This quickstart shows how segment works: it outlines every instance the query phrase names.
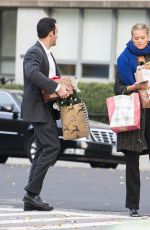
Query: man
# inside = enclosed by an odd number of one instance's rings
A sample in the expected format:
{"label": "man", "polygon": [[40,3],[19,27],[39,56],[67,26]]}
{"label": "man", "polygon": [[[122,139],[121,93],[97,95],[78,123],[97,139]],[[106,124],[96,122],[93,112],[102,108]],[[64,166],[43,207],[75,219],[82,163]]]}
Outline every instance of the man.
{"label": "man", "polygon": [[56,45],[57,36],[58,30],[56,24],[56,20],[52,18],[42,18],[37,25],[37,32],[39,40],[28,50],[25,56],[23,64],[24,78],[24,90],[21,114],[22,114],[23,120],[32,123],[34,130],[35,138],[37,146],[37,151],[31,167],[28,183],[25,189],[27,193],[25,195],[23,199],[24,203],[24,211],[33,210],[50,211],[54,207],[50,207],[48,203],[43,202],[40,196],[41,191],[44,178],[49,167],[53,165],[60,150],[60,144],[58,135],[57,130],[55,113],[53,108],[53,104],[49,104],[43,101],[42,96],[42,90],[46,90],[50,93],[57,92],[60,98],[64,99],[69,96],[68,89],[65,85],[61,85],[52,80],[53,77],[59,76],[59,72],[55,61],[50,51],[51,47]]}

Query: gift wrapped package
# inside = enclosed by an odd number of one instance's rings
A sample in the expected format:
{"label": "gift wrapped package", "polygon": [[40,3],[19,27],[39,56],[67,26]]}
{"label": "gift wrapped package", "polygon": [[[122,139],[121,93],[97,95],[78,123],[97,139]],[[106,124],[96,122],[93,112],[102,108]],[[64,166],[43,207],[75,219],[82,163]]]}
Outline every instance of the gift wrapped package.
{"label": "gift wrapped package", "polygon": [[[147,62],[145,65],[141,66],[138,67],[136,73],[135,72],[135,77],[137,82],[147,81],[147,79],[150,85],[150,64],[149,66]],[[150,89],[146,89],[148,90],[141,90],[139,91],[140,95],[140,97],[142,108],[150,108]]]}
{"label": "gift wrapped package", "polygon": [[[60,84],[65,85],[69,88],[69,91],[68,91],[70,95],[73,94],[73,88],[71,80],[71,78],[67,77],[63,77],[65,78],[55,78],[51,80],[53,80]],[[55,100],[59,99],[59,94],[58,96],[57,92],[51,93],[51,94],[47,91],[46,90],[42,90],[43,98],[43,99],[45,102],[52,101],[57,101]]]}

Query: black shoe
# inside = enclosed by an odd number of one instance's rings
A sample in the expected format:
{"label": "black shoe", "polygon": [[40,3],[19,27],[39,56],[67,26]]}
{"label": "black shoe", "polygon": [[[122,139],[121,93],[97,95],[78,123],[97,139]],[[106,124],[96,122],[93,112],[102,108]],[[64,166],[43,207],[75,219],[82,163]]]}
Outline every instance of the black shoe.
{"label": "black shoe", "polygon": [[140,217],[140,215],[137,209],[129,209],[129,215],[132,217]]}
{"label": "black shoe", "polygon": [[55,208],[48,206],[43,206],[37,205],[39,206],[35,205],[31,204],[32,203],[24,202],[24,211],[51,211]]}
{"label": "black shoe", "polygon": [[49,206],[49,204],[47,202],[43,201],[41,197],[39,196],[37,196],[37,199],[42,203]]}
{"label": "black shoe", "polygon": [[26,193],[23,199],[23,201],[35,206],[37,206],[44,207],[42,206],[46,207],[45,206],[49,207],[49,204],[42,201],[43,200],[39,197],[41,196],[35,195],[30,195],[27,193]]}

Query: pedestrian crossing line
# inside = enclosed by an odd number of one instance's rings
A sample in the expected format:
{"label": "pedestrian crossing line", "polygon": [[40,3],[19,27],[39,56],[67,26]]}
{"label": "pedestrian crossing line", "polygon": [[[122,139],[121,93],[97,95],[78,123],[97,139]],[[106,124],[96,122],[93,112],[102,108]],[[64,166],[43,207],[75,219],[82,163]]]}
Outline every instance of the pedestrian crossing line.
{"label": "pedestrian crossing line", "polygon": [[129,218],[129,216],[124,216],[126,215],[120,214],[120,215],[115,213],[113,214],[106,214],[101,213],[101,214],[93,212],[89,212],[85,211],[88,213],[84,213],[81,211],[77,212],[71,211],[54,210],[49,212],[45,211],[25,211],[25,212],[21,209],[13,209],[15,208],[9,209],[4,209],[0,208],[0,212],[3,211],[11,211],[14,213],[0,213],[0,217],[18,216],[18,212],[19,214],[19,216],[28,216],[29,214],[33,216],[36,215],[44,215],[51,214],[56,215],[73,216],[91,217],[93,216],[94,217],[113,218],[115,214],[116,219],[117,218]]}
{"label": "pedestrian crossing line", "polygon": [[[94,228],[92,227],[103,226],[109,226],[122,224],[120,222],[114,221],[109,222],[111,221],[107,222],[101,222],[85,223],[79,223],[63,224],[58,224],[51,226],[52,225],[43,226],[39,225],[41,226],[27,226],[23,227],[19,226],[19,227],[17,226],[13,227],[11,226],[6,227],[8,228],[3,227],[2,230],[49,230],[53,229],[57,230],[62,229],[72,229],[70,230],[81,228],[90,227]],[[1,230],[1,226],[0,228]]]}
{"label": "pedestrian crossing line", "polygon": [[88,217],[88,216],[92,217],[90,216],[98,217],[109,218],[113,218],[115,216],[117,218],[122,218],[120,219],[125,218],[125,219],[128,218],[130,217],[126,215],[123,215],[123,213],[118,214],[114,213],[110,214],[111,213],[105,213],[107,212],[104,213],[96,211],[98,212],[90,211],[85,210],[81,211],[80,210],[76,212],[77,211],[64,211],[60,210],[59,212],[59,210],[55,211],[54,209],[53,213],[59,214],[70,215],[68,216],[73,215],[80,215]]}
{"label": "pedestrian crossing line", "polygon": [[[9,216],[15,215],[13,216],[18,215],[18,212],[20,212],[20,215],[28,215],[29,213],[33,215],[37,215],[37,213],[41,215],[41,214],[44,215],[49,213],[56,214],[66,215],[73,216],[71,215],[92,216],[101,216],[105,217],[106,215],[107,219],[109,217],[114,217],[114,214],[116,218],[129,218],[129,216],[127,215],[123,215],[123,214],[121,211],[119,214],[115,212],[111,212],[111,214],[106,212],[102,213],[102,212],[95,211],[83,210],[79,210],[75,211],[71,209],[64,211],[59,209],[55,209],[49,212],[47,211],[25,211],[21,208],[0,208],[0,212],[0,216],[11,215]],[[13,213],[9,213],[7,212],[10,211],[14,212]],[[1,213],[6,211],[7,213]]]}
{"label": "pedestrian crossing line", "polygon": [[[85,228],[83,229],[90,227],[90,229],[95,227],[108,226],[117,226],[121,225],[122,226],[126,226],[126,221],[121,222],[117,221],[109,221],[105,222],[99,221],[101,222],[85,223],[78,223],[60,224],[56,224],[52,226],[53,225],[47,225],[47,226],[43,224],[39,226],[38,225],[30,226],[24,226],[26,227],[21,226],[17,227],[19,226],[11,227],[13,226],[6,227],[8,228],[3,227],[2,230],[49,230],[56,229],[54,230],[65,229],[72,229]],[[135,221],[131,221],[129,222],[128,223],[128,228],[129,226],[131,227],[132,225],[132,230],[135,223]],[[150,225],[148,226],[149,225],[145,225],[144,230],[148,230],[150,227]],[[137,225],[140,227],[143,225]],[[139,227],[138,230],[140,229]],[[148,223],[150,224],[150,222]],[[125,229],[124,227],[123,229]],[[120,227],[119,228],[120,230]],[[147,227],[149,228],[146,228]]]}
{"label": "pedestrian crossing line", "polygon": [[[0,208],[0,212],[0,217],[4,217],[27,216],[47,216],[51,216],[60,215],[65,217],[66,218],[72,216],[71,218],[73,217],[77,217],[82,218],[80,217],[95,218],[101,218],[105,219],[105,218],[109,219],[113,218],[114,220],[114,217],[118,219],[127,219],[131,218],[131,219],[133,218],[127,215],[123,215],[123,213],[118,214],[114,213],[101,213],[83,210],[84,211],[78,210],[80,211],[73,211],[67,210],[69,211],[58,210],[54,210],[49,212],[47,211],[23,211],[23,209],[15,208]],[[145,218],[149,218],[147,217],[141,217],[142,219]],[[11,211],[11,213],[9,212],[6,211]],[[138,219],[140,219],[139,216]],[[1,213],[2,212],[3,210],[3,213]]]}
{"label": "pedestrian crossing line", "polygon": [[[39,214],[40,215],[36,215],[37,218],[34,218],[31,213],[30,215],[28,215],[30,214],[26,215],[25,219],[18,219],[18,217],[21,218],[21,215],[17,216],[17,219],[1,220],[0,221],[0,226],[6,224],[4,225],[9,224],[20,224],[24,223],[22,224],[29,223],[27,224],[32,223],[41,223],[41,219],[43,224],[44,223],[58,221],[68,221],[72,220],[70,221],[85,220],[91,220],[89,221],[100,219],[103,221],[107,219],[108,219],[106,215],[104,219],[104,216],[86,216],[88,217],[84,216],[78,216],[64,217],[66,216],[51,217],[49,214],[49,217],[44,217]],[[113,221],[114,217],[115,216],[111,217]],[[115,219],[117,219],[119,220],[116,216]],[[40,216],[41,218],[38,217]],[[6,215],[5,217],[7,217]]]}
{"label": "pedestrian crossing line", "polygon": [[9,212],[7,211],[12,212],[10,211],[14,212],[14,209],[16,213],[17,212],[23,211],[23,209],[15,208],[0,208],[0,212],[5,212],[5,211]]}
{"label": "pedestrian crossing line", "polygon": [[[21,209],[15,209],[17,208],[11,209],[3,209],[1,208],[0,212],[4,212],[0,214],[0,229],[3,230],[49,230],[53,229],[57,230],[62,229],[68,229],[87,228],[89,229],[100,226],[113,226],[121,224],[123,224],[123,225],[127,223],[132,224],[136,222],[143,221],[145,221],[142,219],[146,219],[146,223],[149,223],[149,227],[150,225],[150,219],[149,217],[145,218],[141,217],[142,218],[133,218],[126,215],[119,214],[113,213],[101,213],[89,211],[84,211],[78,210],[80,211],[64,210],[55,210],[50,212],[46,212],[36,211],[25,212]],[[8,210],[12,212],[13,213],[7,213]]]}
{"label": "pedestrian crossing line", "polygon": [[0,225],[5,224],[15,224],[28,223],[32,223],[36,222],[37,223],[41,223],[41,219],[42,219],[42,222],[47,222],[62,221],[67,221],[71,220],[73,221],[80,220],[84,220],[85,218],[88,219],[97,219],[94,217],[81,217],[83,216],[79,217],[78,216],[72,217],[56,217],[50,218],[52,217],[45,218],[39,218],[40,215],[38,215],[38,218],[36,218],[32,219],[31,214],[28,219],[28,217],[25,219],[21,219],[17,220],[19,219],[11,220],[13,219],[7,220],[0,220]]}

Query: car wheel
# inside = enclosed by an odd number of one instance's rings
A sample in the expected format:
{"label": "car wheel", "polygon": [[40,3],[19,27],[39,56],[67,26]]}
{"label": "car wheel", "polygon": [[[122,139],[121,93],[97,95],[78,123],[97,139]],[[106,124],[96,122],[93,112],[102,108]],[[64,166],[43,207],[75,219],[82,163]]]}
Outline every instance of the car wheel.
{"label": "car wheel", "polygon": [[27,155],[31,163],[32,163],[33,159],[34,159],[36,150],[36,146],[35,139],[33,133],[31,133],[27,136],[25,144],[26,148]]}
{"label": "car wheel", "polygon": [[0,163],[5,163],[7,161],[8,157],[3,155],[0,155]]}
{"label": "car wheel", "polygon": [[91,162],[90,164],[92,168],[111,168],[115,169],[116,168],[118,164],[112,163],[107,163],[95,162]]}
{"label": "car wheel", "polygon": [[[37,149],[34,136],[33,133],[30,133],[26,139],[26,142],[25,143],[27,155],[31,163],[32,163],[35,156],[35,154]],[[52,166],[53,165],[56,163],[57,159],[53,162]]]}

